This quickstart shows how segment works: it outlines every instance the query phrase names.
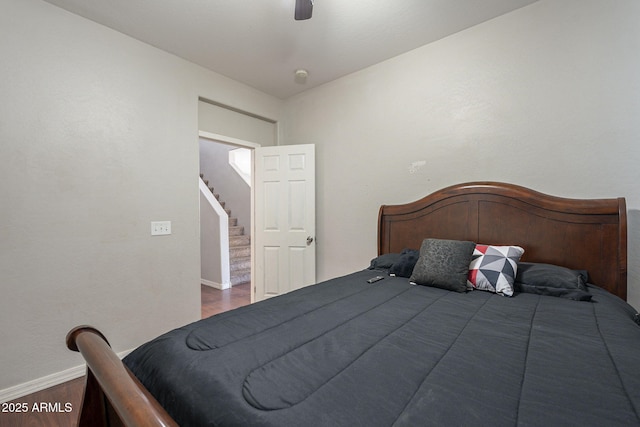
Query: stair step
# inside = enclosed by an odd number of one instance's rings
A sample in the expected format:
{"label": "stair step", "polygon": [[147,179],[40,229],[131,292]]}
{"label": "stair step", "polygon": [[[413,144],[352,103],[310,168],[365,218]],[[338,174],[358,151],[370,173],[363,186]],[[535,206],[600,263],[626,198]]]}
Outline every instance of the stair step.
{"label": "stair step", "polygon": [[243,283],[250,282],[251,280],[251,273],[250,269],[246,269],[248,270],[241,270],[234,272],[231,273],[230,281],[232,286],[235,285]]}
{"label": "stair step", "polygon": [[251,247],[249,246],[237,246],[233,247],[229,247],[229,253],[230,259],[241,257],[250,257],[251,253]]}
{"label": "stair step", "polygon": [[224,208],[224,209],[228,216],[232,215],[231,214],[231,210],[227,208]]}
{"label": "stair step", "polygon": [[250,236],[248,235],[239,235],[237,236],[229,236],[229,245],[230,247],[243,246],[250,246],[251,242]]}
{"label": "stair step", "polygon": [[230,268],[231,272],[239,270],[251,269],[251,258],[249,257],[242,257],[234,259],[230,259]]}
{"label": "stair step", "polygon": [[235,217],[229,217],[228,220],[228,225],[231,226],[237,226],[238,219]]}
{"label": "stair step", "polygon": [[243,235],[244,233],[244,226],[229,226],[229,236],[236,236]]}

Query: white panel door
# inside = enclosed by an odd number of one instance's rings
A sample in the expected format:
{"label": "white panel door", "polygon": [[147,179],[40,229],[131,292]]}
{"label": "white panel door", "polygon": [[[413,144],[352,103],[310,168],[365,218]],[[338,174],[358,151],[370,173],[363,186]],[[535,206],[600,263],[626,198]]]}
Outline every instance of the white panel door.
{"label": "white panel door", "polygon": [[254,246],[254,267],[255,301],[279,295],[315,283],[315,145],[291,145],[289,146],[273,146],[256,148],[254,152],[254,181],[255,213]]}

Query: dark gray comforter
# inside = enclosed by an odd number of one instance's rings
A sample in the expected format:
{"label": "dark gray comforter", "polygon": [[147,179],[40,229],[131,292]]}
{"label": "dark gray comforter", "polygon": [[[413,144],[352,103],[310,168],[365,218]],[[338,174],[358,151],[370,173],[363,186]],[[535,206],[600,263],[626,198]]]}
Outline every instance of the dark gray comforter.
{"label": "dark gray comforter", "polygon": [[571,426],[640,426],[640,328],[633,320],[635,311],[622,300],[591,286],[592,303],[530,294],[516,294],[512,299],[477,290],[464,294],[409,284],[407,279],[389,277],[372,285],[365,280],[378,273],[366,270],[209,318],[168,333],[132,352],[124,361],[181,426]]}

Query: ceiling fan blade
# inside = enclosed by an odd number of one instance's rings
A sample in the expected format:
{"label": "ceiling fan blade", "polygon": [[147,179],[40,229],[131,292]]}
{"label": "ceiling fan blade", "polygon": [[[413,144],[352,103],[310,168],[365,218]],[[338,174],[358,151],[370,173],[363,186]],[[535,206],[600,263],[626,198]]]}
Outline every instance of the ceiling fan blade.
{"label": "ceiling fan blade", "polygon": [[296,0],[295,11],[295,20],[306,20],[311,18],[313,9],[313,0]]}

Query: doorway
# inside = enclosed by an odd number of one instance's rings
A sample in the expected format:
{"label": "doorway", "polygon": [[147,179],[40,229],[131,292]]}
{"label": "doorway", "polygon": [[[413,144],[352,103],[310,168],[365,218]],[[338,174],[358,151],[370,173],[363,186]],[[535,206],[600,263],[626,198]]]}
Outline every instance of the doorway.
{"label": "doorway", "polygon": [[[200,131],[199,146],[200,157],[201,219],[201,283],[220,289],[226,289],[233,286],[252,282],[252,268],[253,190],[251,186],[251,178],[253,151],[259,144]],[[242,154],[249,154],[248,159],[242,159]],[[210,220],[217,215],[221,221]],[[208,210],[208,203],[212,204],[213,210]],[[203,198],[203,191],[207,193],[208,199]]]}

